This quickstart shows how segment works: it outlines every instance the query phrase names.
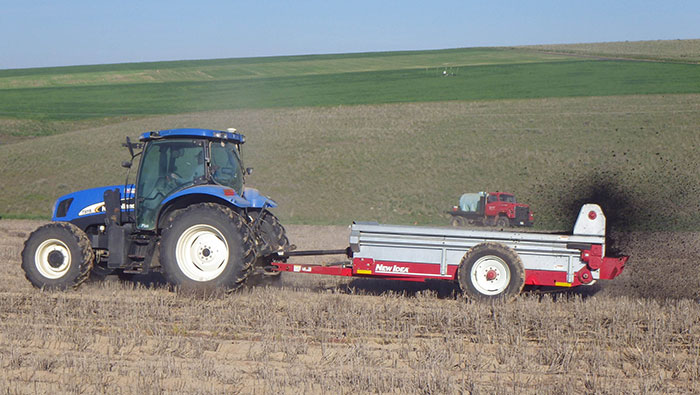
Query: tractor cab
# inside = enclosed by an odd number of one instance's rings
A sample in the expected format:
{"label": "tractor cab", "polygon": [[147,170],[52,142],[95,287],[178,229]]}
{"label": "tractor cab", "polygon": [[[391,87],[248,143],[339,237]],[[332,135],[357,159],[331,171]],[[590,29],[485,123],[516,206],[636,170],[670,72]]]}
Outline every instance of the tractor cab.
{"label": "tractor cab", "polygon": [[[230,132],[218,132],[196,129],[178,129],[156,132],[144,133],[139,140],[145,143],[140,163],[135,192],[136,223],[139,229],[149,230],[155,228],[158,213],[164,200],[175,193],[199,185],[213,185],[226,188],[229,194],[243,196],[244,174],[239,156],[240,144],[244,141],[242,135]],[[133,154],[133,144],[126,142],[132,150],[132,157],[139,154]]]}

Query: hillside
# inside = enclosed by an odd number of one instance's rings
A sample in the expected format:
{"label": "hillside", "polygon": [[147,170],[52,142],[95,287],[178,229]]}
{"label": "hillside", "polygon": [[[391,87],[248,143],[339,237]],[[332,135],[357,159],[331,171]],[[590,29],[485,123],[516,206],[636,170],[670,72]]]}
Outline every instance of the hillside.
{"label": "hillside", "polygon": [[645,94],[698,93],[700,89],[700,73],[697,65],[640,62],[596,61],[589,58],[546,53],[524,48],[468,48],[448,50],[211,60],[66,67],[42,69],[0,70],[0,142],[15,141],[24,137],[47,135],[121,121],[130,117],[235,109],[322,106],[466,100],[490,100],[528,98]]}
{"label": "hillside", "polygon": [[0,197],[3,215],[48,216],[55,197],[77,189],[124,182],[125,170],[118,165],[129,156],[121,144],[127,135],[134,137],[146,130],[193,126],[219,128],[236,127],[248,137],[242,153],[247,165],[256,169],[248,181],[280,202],[279,213],[286,222],[347,224],[354,220],[377,220],[385,222],[447,224],[441,212],[453,205],[462,192],[486,189],[516,192],[522,200],[533,204],[539,226],[568,228],[578,201],[587,197],[616,202],[619,220],[635,227],[694,227],[698,220],[698,205],[691,197],[696,196],[699,170],[695,152],[700,143],[696,129],[700,116],[700,95],[614,97],[435,103],[287,109],[238,110],[155,117],[0,146],[0,163],[3,185],[11,185]]}
{"label": "hillside", "polygon": [[695,229],[699,219],[696,200],[699,171],[696,156],[700,110],[700,65],[657,62],[603,61],[535,52],[529,49],[482,48],[438,51],[215,60],[0,71],[0,99],[5,116],[0,125],[12,143],[0,144],[0,180],[4,190],[0,198],[0,216],[48,218],[55,197],[77,189],[124,182],[125,172],[119,165],[127,155],[121,144],[126,135],[135,137],[143,131],[176,127],[237,128],[248,136],[243,157],[257,171],[248,181],[280,202],[279,215],[288,223],[346,224],[353,220],[432,224],[446,224],[442,214],[465,190],[509,190],[534,206],[538,227],[566,229],[581,199],[605,202],[619,224],[632,229]]}
{"label": "hillside", "polygon": [[645,60],[696,63],[700,62],[700,38],[691,40],[665,40],[643,41],[570,44],[552,45],[540,45],[517,47],[521,49],[530,49],[547,53],[553,53],[580,55],[615,58],[621,58]]}

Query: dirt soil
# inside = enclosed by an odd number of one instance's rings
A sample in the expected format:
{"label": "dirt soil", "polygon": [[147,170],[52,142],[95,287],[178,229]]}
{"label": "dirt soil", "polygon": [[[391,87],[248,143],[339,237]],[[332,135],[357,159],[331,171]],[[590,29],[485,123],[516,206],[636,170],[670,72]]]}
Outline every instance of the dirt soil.
{"label": "dirt soil", "polygon": [[[340,279],[336,277],[286,274],[278,283],[252,286],[232,294],[188,295],[170,291],[156,276],[132,282],[109,277],[103,281],[89,281],[77,290],[54,292],[35,290],[23,276],[19,256],[25,239],[41,221],[0,220],[0,261],[4,274],[0,279],[0,387],[7,393],[351,393],[687,393],[700,391],[700,275],[697,263],[700,256],[700,232],[619,233],[611,235],[610,248],[631,256],[624,273],[617,279],[573,293],[550,294],[526,293],[510,303],[471,303],[460,298],[457,288],[448,284],[407,284],[389,281]],[[346,247],[349,230],[344,226],[288,226],[289,239],[301,249],[338,249]],[[342,260],[340,255],[325,261]]]}

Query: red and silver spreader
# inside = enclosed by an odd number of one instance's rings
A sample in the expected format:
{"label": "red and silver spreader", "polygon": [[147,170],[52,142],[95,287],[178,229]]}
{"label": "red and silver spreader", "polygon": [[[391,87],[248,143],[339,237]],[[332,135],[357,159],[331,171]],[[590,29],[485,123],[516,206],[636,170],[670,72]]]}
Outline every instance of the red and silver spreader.
{"label": "red and silver spreader", "polygon": [[[606,218],[597,204],[584,204],[581,210],[571,235],[536,233],[388,225],[373,223],[354,223],[350,228],[349,246],[346,250],[324,251],[294,251],[277,254],[272,263],[272,271],[378,278],[407,281],[424,281],[428,279],[455,281],[468,296],[481,299],[513,296],[521,292],[524,285],[533,285],[557,287],[572,287],[592,284],[599,280],[613,279],[622,272],[628,257],[605,257]],[[286,263],[290,256],[320,255],[345,252],[351,261],[337,265],[319,265]]]}

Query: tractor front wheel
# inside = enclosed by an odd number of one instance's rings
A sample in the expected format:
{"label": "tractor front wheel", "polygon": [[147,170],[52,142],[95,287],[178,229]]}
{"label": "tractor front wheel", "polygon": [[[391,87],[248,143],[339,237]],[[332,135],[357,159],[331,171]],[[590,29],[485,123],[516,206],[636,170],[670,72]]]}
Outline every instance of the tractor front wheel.
{"label": "tractor front wheel", "polygon": [[26,277],[35,287],[45,289],[65,289],[78,286],[87,279],[94,262],[94,254],[87,236],[81,229],[71,223],[63,222],[54,222],[40,227],[31,234],[25,243],[22,253],[22,266]]}
{"label": "tractor front wheel", "polygon": [[179,213],[162,233],[160,250],[161,264],[165,276],[169,283],[188,289],[201,290],[219,288],[234,290],[240,287],[248,278],[256,255],[253,236],[248,226],[239,214],[223,206],[210,203],[203,203],[191,206]]}

